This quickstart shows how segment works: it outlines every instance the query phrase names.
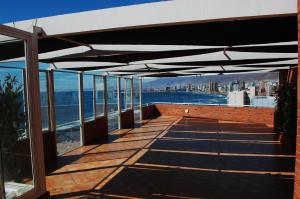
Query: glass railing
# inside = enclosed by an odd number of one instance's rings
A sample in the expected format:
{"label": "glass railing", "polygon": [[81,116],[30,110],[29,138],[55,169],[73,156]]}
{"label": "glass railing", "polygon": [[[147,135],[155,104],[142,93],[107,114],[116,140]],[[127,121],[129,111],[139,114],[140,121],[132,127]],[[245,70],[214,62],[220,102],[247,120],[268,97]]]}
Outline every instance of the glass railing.
{"label": "glass railing", "polygon": [[[79,113],[80,108],[79,93],[79,73],[72,71],[56,70],[53,72],[54,80],[53,79],[54,87],[54,118],[51,118],[50,114],[51,110],[49,109],[50,105],[49,98],[49,86],[48,71],[45,69],[41,69],[39,74],[40,76],[40,96],[41,114],[42,128],[43,132],[47,132],[52,129],[56,129],[57,143],[58,154],[64,154],[67,150],[80,146],[80,117]],[[96,75],[86,74],[83,79],[84,114],[84,122],[89,122],[95,120],[95,118],[104,116],[105,112],[104,85],[104,76]],[[121,104],[124,112],[132,107],[131,103],[133,100],[134,106],[134,115],[135,121],[140,121],[140,110],[139,79],[123,78],[123,93],[121,93]],[[108,126],[109,132],[119,128],[118,102],[117,87],[117,77],[109,76],[111,77],[107,77],[107,102]],[[16,67],[2,63],[3,65],[3,71],[18,75],[19,80],[23,78],[24,66],[18,65]],[[133,84],[134,95],[132,100],[131,87]],[[55,125],[53,128],[51,121],[54,119]]]}
{"label": "glass railing", "polygon": [[59,125],[58,124],[56,131],[57,151],[59,155],[61,155],[78,147],[81,145],[80,130],[80,122],[78,121],[74,121],[72,122],[67,123]]}
{"label": "glass railing", "polygon": [[138,105],[139,106],[134,106],[134,118],[135,122],[137,122],[141,120],[141,109],[139,108],[142,108]]}
{"label": "glass railing", "polygon": [[118,129],[119,129],[119,113],[117,112],[110,112],[108,115],[108,132],[112,132]]}
{"label": "glass railing", "polygon": [[80,137],[80,116],[79,112],[80,108],[79,91],[79,77],[77,73],[66,72],[58,71],[54,71],[54,96],[55,100],[56,132],[57,153],[61,155],[70,150],[77,148],[81,146]]}

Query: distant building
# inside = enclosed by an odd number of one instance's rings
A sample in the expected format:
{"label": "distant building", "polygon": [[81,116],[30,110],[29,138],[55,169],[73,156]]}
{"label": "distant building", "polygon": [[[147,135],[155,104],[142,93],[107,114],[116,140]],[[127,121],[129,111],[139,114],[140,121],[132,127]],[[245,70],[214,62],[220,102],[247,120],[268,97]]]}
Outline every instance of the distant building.
{"label": "distant building", "polygon": [[216,82],[212,82],[210,83],[209,84],[209,92],[212,93],[218,92],[218,83]]}
{"label": "distant building", "polygon": [[233,92],[228,92],[228,105],[231,106],[239,106],[250,105],[250,99],[246,91],[231,91]]}
{"label": "distant building", "polygon": [[248,95],[250,99],[256,96],[254,95],[256,94],[255,91],[255,87],[253,86],[249,87],[248,87],[246,92],[247,92]]}

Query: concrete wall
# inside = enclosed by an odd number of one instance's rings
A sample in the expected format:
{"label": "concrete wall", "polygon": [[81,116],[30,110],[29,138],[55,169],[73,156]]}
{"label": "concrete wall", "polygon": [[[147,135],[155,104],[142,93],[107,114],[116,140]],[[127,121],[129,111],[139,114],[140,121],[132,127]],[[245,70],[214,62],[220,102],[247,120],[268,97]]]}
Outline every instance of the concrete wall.
{"label": "concrete wall", "polygon": [[45,132],[43,132],[43,137],[44,155],[45,162],[46,164],[50,163],[56,159],[57,155],[56,141],[56,137],[55,132],[47,131]]}
{"label": "concrete wall", "polygon": [[145,120],[153,118],[156,116],[160,115],[159,114],[157,110],[155,105],[148,105],[150,106],[146,106],[142,107],[142,119]]}
{"label": "concrete wall", "polygon": [[98,117],[100,118],[96,118],[96,120],[85,122],[84,126],[85,140],[85,145],[93,144],[103,139],[106,139],[108,135],[108,130],[107,117]]}
{"label": "concrete wall", "polygon": [[126,111],[121,113],[121,128],[123,129],[134,128],[134,111],[132,110],[126,110]]}
{"label": "concrete wall", "polygon": [[155,107],[151,107],[151,110],[156,109],[160,115],[180,116],[199,117],[203,118],[223,120],[232,121],[242,122],[259,123],[265,124],[270,127],[273,127],[274,123],[274,108],[261,108],[239,107],[213,106],[191,105],[183,105],[161,104],[156,104]]}

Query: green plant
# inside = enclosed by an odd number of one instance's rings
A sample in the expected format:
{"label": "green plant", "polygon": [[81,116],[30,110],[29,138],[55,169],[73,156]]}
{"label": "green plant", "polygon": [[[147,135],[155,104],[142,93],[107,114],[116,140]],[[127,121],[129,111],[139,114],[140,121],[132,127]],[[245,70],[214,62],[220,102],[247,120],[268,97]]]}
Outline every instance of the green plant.
{"label": "green plant", "polygon": [[4,174],[6,178],[11,179],[18,180],[18,175],[21,171],[17,167],[18,161],[17,163],[16,159],[13,154],[20,151],[20,146],[19,144],[22,139],[26,138],[26,119],[23,107],[23,85],[18,81],[16,76],[8,75],[1,81],[0,79],[0,145],[0,153],[4,169]]}
{"label": "green plant", "polygon": [[5,78],[3,82],[0,79],[0,128],[1,130],[0,137],[4,140],[11,143],[16,141],[20,139],[26,135],[25,130],[25,114],[23,109],[22,111],[23,105],[23,85],[17,81],[17,77],[9,74]]}
{"label": "green plant", "polygon": [[294,138],[296,137],[297,114],[297,89],[295,83],[287,83],[282,85],[277,89],[276,94],[276,98],[277,104],[275,113],[276,127],[277,131],[280,132],[286,133],[289,137]]}

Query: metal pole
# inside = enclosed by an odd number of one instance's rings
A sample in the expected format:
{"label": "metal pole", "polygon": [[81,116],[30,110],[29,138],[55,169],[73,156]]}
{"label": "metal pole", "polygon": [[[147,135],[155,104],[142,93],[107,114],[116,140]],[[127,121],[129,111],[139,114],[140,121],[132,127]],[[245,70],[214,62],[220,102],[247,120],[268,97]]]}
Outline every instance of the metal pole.
{"label": "metal pole", "polygon": [[54,85],[54,71],[52,70],[47,72],[47,84],[48,102],[49,120],[49,131],[54,132],[56,131],[56,123],[55,106],[55,102]]}
{"label": "metal pole", "polygon": [[108,114],[108,98],[107,83],[108,79],[107,76],[105,76],[103,77],[104,85],[104,97],[103,95],[104,99],[104,116],[106,116],[107,118]]}
{"label": "metal pole", "polygon": [[[124,97],[124,101],[125,111],[127,108],[127,79],[124,78],[123,81],[124,79],[123,83],[124,81],[123,93],[124,91],[123,95]],[[122,88],[121,91],[122,93]]]}
{"label": "metal pole", "polygon": [[[28,103],[27,99],[28,101],[27,96],[27,80],[26,82],[27,75],[27,71],[25,67],[22,71],[23,75],[23,96],[24,108],[23,110],[26,116],[26,118],[30,118],[29,117],[27,109]],[[29,129],[27,128],[25,128],[26,134],[28,138],[30,138]]]}
{"label": "metal pole", "polygon": [[122,127],[121,122],[121,92],[120,94],[121,90],[121,78],[119,77],[117,77],[117,94],[118,110],[118,119],[119,117],[118,122],[119,129],[123,128]]}
{"label": "metal pole", "polygon": [[94,74],[93,76],[93,103],[94,115],[94,119],[96,119],[97,115],[97,107],[96,100],[97,96],[96,83],[96,78]]}
{"label": "metal pole", "polygon": [[78,92],[79,98],[79,112],[80,128],[81,142],[81,146],[83,146],[85,143],[84,125],[84,103],[83,86],[83,73],[81,73],[83,72],[79,73],[78,77],[79,79],[78,83],[79,93]]}
{"label": "metal pole", "polygon": [[139,101],[140,115],[140,120],[143,120],[142,107],[142,79],[139,79]]}
{"label": "metal pole", "polygon": [[44,71],[44,72],[46,76],[46,92],[47,104],[48,118],[48,129],[50,132],[50,122],[51,124],[50,117],[50,107],[49,103],[50,105],[49,101],[50,103],[49,98],[49,86],[48,75],[48,71]]}
{"label": "metal pole", "polygon": [[131,85],[131,108],[134,112],[134,87],[133,78],[129,79],[132,81],[130,81]]}

